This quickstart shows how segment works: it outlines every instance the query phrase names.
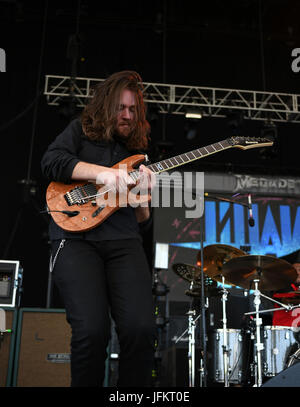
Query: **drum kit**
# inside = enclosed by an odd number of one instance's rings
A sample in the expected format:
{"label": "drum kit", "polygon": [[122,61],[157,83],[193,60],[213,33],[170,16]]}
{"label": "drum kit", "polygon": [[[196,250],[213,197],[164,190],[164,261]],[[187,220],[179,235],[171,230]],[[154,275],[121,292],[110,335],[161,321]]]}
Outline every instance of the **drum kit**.
{"label": "drum kit", "polygon": [[[276,375],[283,370],[300,360],[300,341],[298,337],[298,327],[278,326],[263,326],[261,314],[277,312],[281,310],[290,311],[296,308],[300,308],[300,291],[289,292],[281,294],[280,301],[267,295],[277,291],[291,288],[297,277],[297,271],[291,264],[282,259],[267,255],[249,255],[244,251],[228,245],[217,244],[204,247],[203,253],[199,252],[197,256],[197,266],[179,263],[172,266],[174,272],[180,277],[190,283],[190,288],[184,293],[194,299],[205,295],[205,308],[211,297],[219,297],[222,304],[222,328],[214,330],[205,335],[204,342],[209,342],[210,354],[210,371],[206,371],[206,351],[201,350],[200,365],[200,387],[205,383],[203,376],[207,374],[212,381],[228,387],[232,385],[242,386],[248,373],[244,370],[249,368],[248,360],[249,356],[249,336],[251,352],[251,386],[258,387],[262,386],[265,380]],[[227,287],[244,289],[248,296],[253,295],[253,311],[244,313],[245,318],[249,317],[248,329],[228,329],[226,304],[228,295]],[[197,315],[196,306],[192,306],[188,314],[188,328],[178,339],[188,332],[189,342],[188,356],[189,362],[189,387],[195,386],[195,335],[196,323],[202,314]],[[261,297],[277,304],[275,308],[267,309],[261,309]]]}

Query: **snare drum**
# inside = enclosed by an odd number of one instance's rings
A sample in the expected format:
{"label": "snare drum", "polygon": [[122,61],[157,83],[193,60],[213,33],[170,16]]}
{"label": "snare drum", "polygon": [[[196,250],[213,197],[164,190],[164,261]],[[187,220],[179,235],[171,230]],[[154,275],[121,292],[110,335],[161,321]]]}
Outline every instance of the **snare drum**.
{"label": "snare drum", "polygon": [[[237,329],[227,329],[227,338],[228,360],[229,383],[236,384],[242,383],[244,376],[243,372],[244,368],[245,355],[244,348],[244,336],[241,330]],[[224,368],[223,345],[224,344],[223,337],[223,329],[216,329],[209,334],[209,355],[210,359],[208,372],[210,379],[217,383],[224,383]]]}
{"label": "snare drum", "polygon": [[265,326],[263,335],[264,349],[262,354],[263,368],[263,374],[267,377],[271,377],[276,375],[287,367],[288,359],[299,347],[297,340],[297,335],[296,335],[299,330],[299,328],[288,327],[284,326]]}

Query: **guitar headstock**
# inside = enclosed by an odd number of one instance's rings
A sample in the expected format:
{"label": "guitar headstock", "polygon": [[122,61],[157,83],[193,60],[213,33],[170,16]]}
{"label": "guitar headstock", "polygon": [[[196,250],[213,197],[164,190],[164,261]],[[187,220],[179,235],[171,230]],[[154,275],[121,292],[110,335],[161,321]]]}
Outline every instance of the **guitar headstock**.
{"label": "guitar headstock", "polygon": [[268,147],[273,146],[274,142],[271,138],[259,137],[250,137],[234,136],[227,139],[227,140],[232,147],[234,147],[239,148],[244,150],[249,149],[261,147]]}

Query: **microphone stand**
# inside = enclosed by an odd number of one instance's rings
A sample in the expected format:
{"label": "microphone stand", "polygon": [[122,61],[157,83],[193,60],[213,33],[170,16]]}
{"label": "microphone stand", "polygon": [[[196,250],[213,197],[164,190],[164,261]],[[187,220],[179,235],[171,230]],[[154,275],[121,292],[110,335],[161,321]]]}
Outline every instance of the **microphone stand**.
{"label": "microphone stand", "polygon": [[[200,301],[201,312],[195,320],[193,320],[194,313],[189,312],[189,331],[193,331],[195,328],[195,323],[200,316],[201,318],[201,337],[202,345],[200,361],[200,387],[207,387],[207,354],[206,337],[207,339],[206,330],[206,326],[205,309],[207,308],[205,304],[204,279],[203,260],[204,231],[204,213],[200,218],[200,245],[201,267],[200,266],[201,274],[201,303]],[[190,370],[190,385],[194,384],[193,378],[192,380],[193,375],[193,371],[191,367]],[[190,361],[195,364],[194,358],[190,354],[190,348],[189,350],[189,366],[191,366]],[[201,200],[202,197],[197,195],[192,189],[191,193],[195,198]],[[190,336],[189,337],[190,342],[193,342],[194,337]]]}
{"label": "microphone stand", "polygon": [[220,201],[229,202],[229,203],[238,204],[248,208],[250,211],[250,205],[252,205],[252,202],[251,204],[249,203],[247,204],[230,199],[213,195],[211,195],[207,193],[205,193],[205,197]]}
{"label": "microphone stand", "polygon": [[200,358],[201,362],[200,371],[200,387],[207,387],[207,357],[206,334],[206,327],[205,308],[206,308],[205,304],[204,281],[203,256],[204,234],[204,216],[202,215],[200,219],[200,245],[201,267],[201,305],[202,333],[201,337],[202,339],[202,357]]}

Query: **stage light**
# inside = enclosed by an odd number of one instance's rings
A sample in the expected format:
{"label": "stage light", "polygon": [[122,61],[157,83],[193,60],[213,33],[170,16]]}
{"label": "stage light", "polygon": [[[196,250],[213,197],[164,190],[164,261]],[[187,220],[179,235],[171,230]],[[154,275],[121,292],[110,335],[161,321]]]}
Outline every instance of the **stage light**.
{"label": "stage light", "polygon": [[185,138],[190,141],[196,138],[198,129],[197,126],[198,125],[198,121],[203,117],[203,113],[202,109],[192,107],[194,108],[187,108],[185,115],[186,120],[185,123],[184,128]]}
{"label": "stage light", "polygon": [[188,119],[201,119],[203,116],[202,110],[200,109],[188,109],[185,114],[185,118]]}

